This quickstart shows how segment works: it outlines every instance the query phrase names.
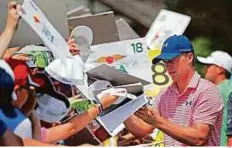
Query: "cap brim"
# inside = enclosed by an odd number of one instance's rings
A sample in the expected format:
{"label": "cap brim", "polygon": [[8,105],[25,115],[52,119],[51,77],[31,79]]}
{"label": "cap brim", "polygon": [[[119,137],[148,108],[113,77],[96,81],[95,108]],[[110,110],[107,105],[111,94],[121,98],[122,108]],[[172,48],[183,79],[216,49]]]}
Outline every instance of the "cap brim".
{"label": "cap brim", "polygon": [[40,87],[40,85],[34,82],[31,77],[32,76],[28,75],[28,80],[29,84],[36,87]]}
{"label": "cap brim", "polygon": [[214,64],[214,63],[210,58],[198,57],[197,58],[197,59],[200,63],[205,64]]}
{"label": "cap brim", "polygon": [[91,29],[92,28],[90,28],[87,26],[78,26],[76,27],[72,30],[70,37],[71,35],[71,37],[75,36],[79,36],[83,37],[87,40],[89,45],[91,45],[93,41],[93,33]]}
{"label": "cap brim", "polygon": [[37,72],[37,73],[33,75],[31,83],[33,80],[34,84],[38,84],[39,86],[40,87],[36,87],[36,91],[37,93],[41,93],[54,92],[55,90],[54,86],[50,78],[46,74],[41,72]]}
{"label": "cap brim", "polygon": [[164,60],[171,60],[178,56],[179,55],[181,54],[178,53],[162,53],[161,55],[153,59],[152,62],[153,64],[157,64],[159,61]]}

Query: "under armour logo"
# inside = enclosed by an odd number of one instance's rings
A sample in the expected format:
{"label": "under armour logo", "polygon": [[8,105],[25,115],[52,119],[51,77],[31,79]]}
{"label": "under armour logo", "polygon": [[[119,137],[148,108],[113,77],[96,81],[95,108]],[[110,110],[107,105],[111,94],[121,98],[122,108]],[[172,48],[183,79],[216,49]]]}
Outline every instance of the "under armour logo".
{"label": "under armour logo", "polygon": [[166,44],[163,44],[163,47],[168,47],[168,43],[164,43]]}
{"label": "under armour logo", "polygon": [[187,107],[189,104],[189,107],[192,103],[192,101],[186,101],[185,103]]}

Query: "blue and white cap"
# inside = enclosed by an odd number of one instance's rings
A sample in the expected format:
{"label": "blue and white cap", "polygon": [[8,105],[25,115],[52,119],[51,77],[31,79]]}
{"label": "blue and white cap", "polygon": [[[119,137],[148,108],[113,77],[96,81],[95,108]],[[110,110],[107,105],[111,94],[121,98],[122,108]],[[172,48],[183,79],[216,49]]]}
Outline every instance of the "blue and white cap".
{"label": "blue and white cap", "polygon": [[153,63],[154,65],[157,61],[157,59],[162,60],[171,60],[176,57],[185,52],[189,52],[193,51],[193,47],[190,41],[186,36],[182,35],[174,35],[165,40],[165,42],[163,44],[161,53],[162,54],[157,57],[153,59]]}

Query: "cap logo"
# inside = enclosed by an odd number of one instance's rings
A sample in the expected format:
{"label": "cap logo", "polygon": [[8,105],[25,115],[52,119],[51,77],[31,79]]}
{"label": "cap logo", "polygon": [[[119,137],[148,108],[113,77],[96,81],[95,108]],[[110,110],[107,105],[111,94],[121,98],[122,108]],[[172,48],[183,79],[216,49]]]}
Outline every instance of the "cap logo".
{"label": "cap logo", "polygon": [[166,44],[163,44],[163,47],[168,47],[168,43],[164,43]]}

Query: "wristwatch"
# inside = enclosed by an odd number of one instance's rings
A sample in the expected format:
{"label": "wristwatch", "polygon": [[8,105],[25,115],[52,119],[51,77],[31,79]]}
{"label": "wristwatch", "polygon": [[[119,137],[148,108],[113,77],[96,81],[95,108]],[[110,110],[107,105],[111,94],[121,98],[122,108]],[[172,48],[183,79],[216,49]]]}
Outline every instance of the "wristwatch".
{"label": "wristwatch", "polygon": [[101,103],[96,101],[97,100],[92,100],[94,103],[95,104],[97,105],[100,112],[101,113],[103,111],[103,107]]}

